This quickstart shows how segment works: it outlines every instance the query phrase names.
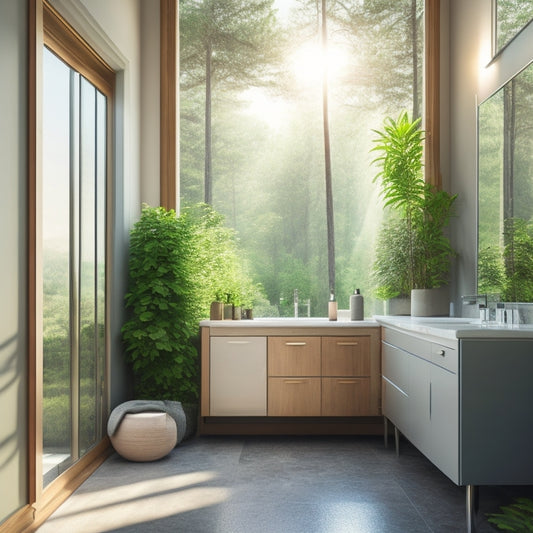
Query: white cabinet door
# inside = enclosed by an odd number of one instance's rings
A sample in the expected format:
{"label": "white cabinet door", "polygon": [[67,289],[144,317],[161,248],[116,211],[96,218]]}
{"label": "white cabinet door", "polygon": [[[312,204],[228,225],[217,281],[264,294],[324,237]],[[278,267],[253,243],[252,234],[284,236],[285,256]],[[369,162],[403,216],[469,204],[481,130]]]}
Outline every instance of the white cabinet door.
{"label": "white cabinet door", "polygon": [[430,364],[425,360],[419,357],[413,355],[409,355],[409,422],[404,432],[408,439],[423,453],[427,456],[431,455],[430,402]]}
{"label": "white cabinet door", "polygon": [[454,482],[459,483],[459,432],[458,405],[459,399],[457,374],[431,364],[430,385],[430,407],[431,429],[431,440],[430,445],[432,462]]}
{"label": "white cabinet door", "polygon": [[267,348],[266,337],[211,337],[210,342],[210,416],[267,416]]}

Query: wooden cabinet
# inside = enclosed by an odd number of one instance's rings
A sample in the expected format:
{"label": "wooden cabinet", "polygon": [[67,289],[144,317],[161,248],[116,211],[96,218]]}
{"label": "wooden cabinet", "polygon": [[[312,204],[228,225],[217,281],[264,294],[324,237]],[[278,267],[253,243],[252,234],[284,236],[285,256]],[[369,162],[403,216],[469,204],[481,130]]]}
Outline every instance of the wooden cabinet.
{"label": "wooden cabinet", "polygon": [[[288,326],[272,325],[272,320],[255,319],[251,321],[206,321],[201,324],[202,347],[200,429],[202,433],[216,434],[220,431],[260,433],[281,432],[356,434],[378,434],[381,430],[381,361],[380,352],[381,328],[374,325],[320,322],[316,326],[304,319]],[[324,420],[321,429],[319,421],[323,416],[337,420]],[[355,422],[353,417],[365,417]]]}
{"label": "wooden cabinet", "polygon": [[268,337],[268,416],[367,416],[379,414],[379,409],[372,400],[371,379],[372,372],[371,357],[371,338],[367,335],[360,336],[282,337]]}

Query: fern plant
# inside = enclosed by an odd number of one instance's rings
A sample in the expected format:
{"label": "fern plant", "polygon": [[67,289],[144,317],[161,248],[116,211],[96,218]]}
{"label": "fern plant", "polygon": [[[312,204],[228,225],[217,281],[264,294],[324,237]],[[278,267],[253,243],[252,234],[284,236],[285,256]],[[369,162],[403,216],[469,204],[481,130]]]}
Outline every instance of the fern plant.
{"label": "fern plant", "polygon": [[500,507],[500,513],[487,513],[488,521],[497,526],[499,530],[521,533],[529,532],[533,532],[533,501],[528,498],[517,498],[514,503],[507,506]]}
{"label": "fern plant", "polygon": [[420,119],[410,121],[406,112],[402,112],[397,120],[386,118],[382,132],[375,130],[377,137],[372,151],[381,153],[374,161],[381,169],[374,178],[374,182],[379,181],[385,206],[396,216],[386,223],[379,238],[373,272],[378,287],[377,295],[385,299],[394,295],[408,295],[412,289],[433,288],[446,284],[453,250],[443,229],[448,225],[456,196],[437,189],[424,181],[422,157],[423,153],[423,132],[419,129]]}

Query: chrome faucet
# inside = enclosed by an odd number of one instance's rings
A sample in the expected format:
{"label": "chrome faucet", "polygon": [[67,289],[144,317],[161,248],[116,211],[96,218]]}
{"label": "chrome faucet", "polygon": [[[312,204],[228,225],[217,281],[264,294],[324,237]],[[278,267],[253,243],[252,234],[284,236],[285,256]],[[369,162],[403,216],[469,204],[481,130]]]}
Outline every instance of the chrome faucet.
{"label": "chrome faucet", "polygon": [[294,289],[293,295],[294,301],[294,317],[297,318],[298,318],[298,289]]}

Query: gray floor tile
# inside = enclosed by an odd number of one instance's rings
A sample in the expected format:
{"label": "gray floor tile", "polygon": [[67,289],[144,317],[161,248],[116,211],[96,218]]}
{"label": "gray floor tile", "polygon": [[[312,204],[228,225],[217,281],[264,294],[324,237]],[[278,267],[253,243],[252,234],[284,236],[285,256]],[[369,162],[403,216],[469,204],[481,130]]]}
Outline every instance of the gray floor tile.
{"label": "gray floor tile", "polygon": [[[380,437],[203,437],[184,442],[164,459],[151,463],[131,463],[114,454],[60,507],[40,529],[38,533],[167,533],[451,533],[465,531],[465,489],[454,484],[406,441],[402,440],[401,454],[397,458],[393,446],[385,449]],[[495,510],[515,495],[531,495],[532,488],[480,487],[479,533],[495,532],[484,513]]]}

